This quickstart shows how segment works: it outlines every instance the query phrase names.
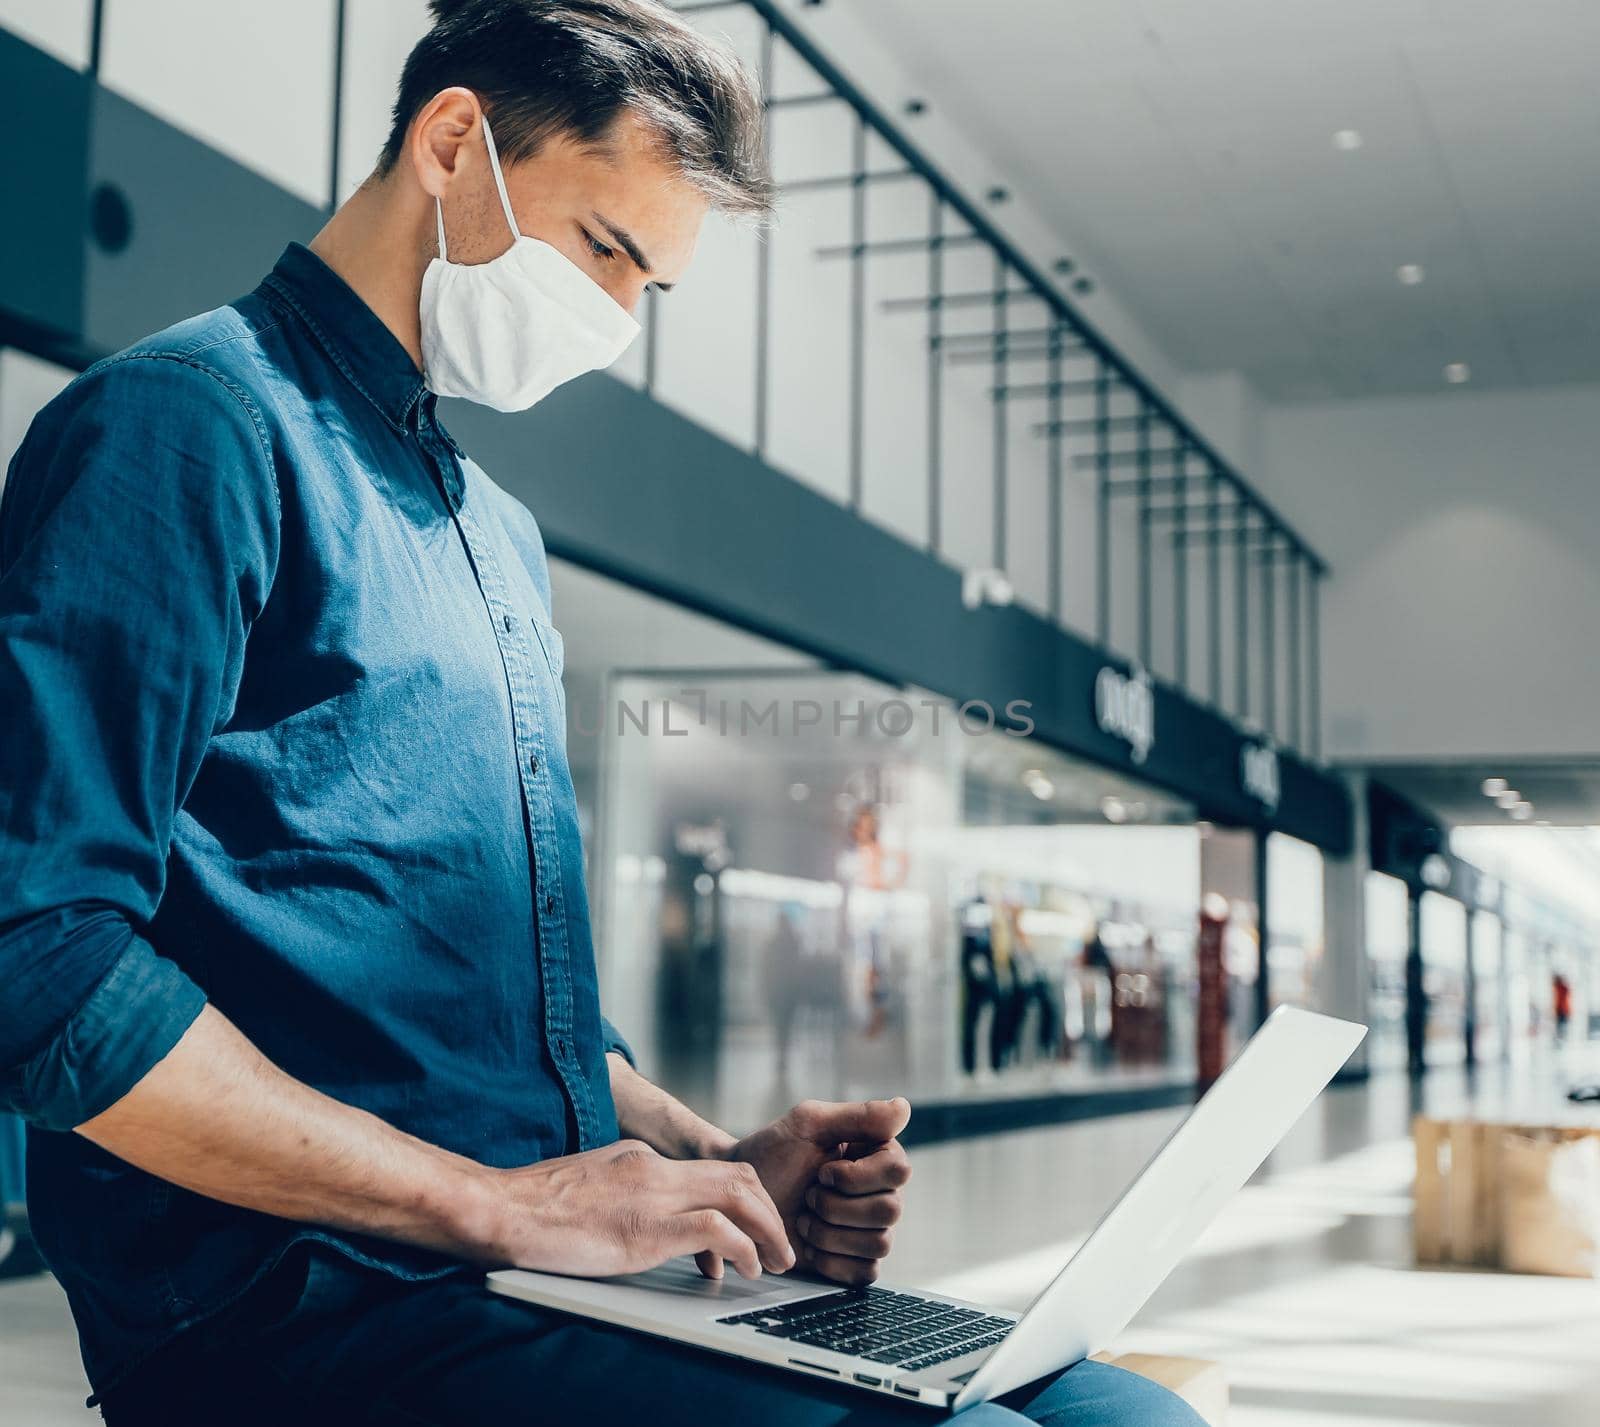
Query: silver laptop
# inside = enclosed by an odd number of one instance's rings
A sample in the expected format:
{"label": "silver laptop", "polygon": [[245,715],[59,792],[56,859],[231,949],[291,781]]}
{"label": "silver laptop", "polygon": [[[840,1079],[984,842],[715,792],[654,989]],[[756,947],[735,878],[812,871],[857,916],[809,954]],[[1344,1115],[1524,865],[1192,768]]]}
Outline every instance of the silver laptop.
{"label": "silver laptop", "polygon": [[1367,1032],[1363,1026],[1291,1008],[1279,1008],[1271,1017],[1021,1317],[936,1293],[880,1286],[850,1291],[789,1275],[706,1280],[688,1257],[636,1275],[595,1281],[510,1269],[488,1274],[489,1289],[553,1309],[935,1408],[960,1410],[1070,1366],[1109,1344],[1125,1327],[1231,1196],[1242,1186],[1341,1067]]}

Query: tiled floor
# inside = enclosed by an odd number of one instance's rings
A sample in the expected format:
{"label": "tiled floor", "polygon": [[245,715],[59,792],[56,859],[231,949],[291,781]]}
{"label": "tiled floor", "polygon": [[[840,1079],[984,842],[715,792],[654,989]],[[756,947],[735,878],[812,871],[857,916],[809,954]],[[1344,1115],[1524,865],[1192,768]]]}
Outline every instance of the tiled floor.
{"label": "tiled floor", "polygon": [[[1233,1388],[1235,1427],[1586,1427],[1600,1420],[1600,1287],[1594,1283],[1463,1272],[1418,1271],[1410,1265],[1410,1152],[1405,1130],[1415,1103],[1404,1080],[1387,1079],[1327,1094],[1142,1313],[1117,1347],[1204,1356],[1224,1362]],[[1024,1305],[1174,1124],[1180,1112],[1158,1112],[922,1149],[891,1277],[1013,1307]],[[37,1427],[89,1421],[70,1319],[54,1282],[40,1279],[0,1285],[0,1423]],[[1541,1113],[1557,1108],[1558,1068],[1544,1066],[1467,1085],[1457,1075],[1436,1075],[1426,1089],[1426,1107],[1444,1113],[1473,1102],[1490,1111]]]}

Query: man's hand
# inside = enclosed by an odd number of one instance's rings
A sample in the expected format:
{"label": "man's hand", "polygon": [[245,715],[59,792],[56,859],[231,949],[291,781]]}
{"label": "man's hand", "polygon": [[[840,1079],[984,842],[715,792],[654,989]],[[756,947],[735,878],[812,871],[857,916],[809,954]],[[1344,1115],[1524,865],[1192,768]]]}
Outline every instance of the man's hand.
{"label": "man's hand", "polygon": [[494,1226],[487,1231],[484,1256],[488,1261],[580,1276],[607,1276],[644,1270],[692,1252],[702,1261],[728,1259],[745,1278],[759,1278],[762,1268],[781,1273],[796,1264],[783,1221],[755,1169],[748,1163],[666,1159],[641,1141],[623,1140],[612,1145],[519,1168],[494,1172]]}
{"label": "man's hand", "polygon": [[[906,1153],[896,1138],[908,1123],[911,1106],[902,1098],[856,1103],[802,1102],[775,1123],[735,1143],[726,1153],[729,1159],[753,1166],[782,1219],[800,1266],[850,1286],[875,1281],[881,1260],[888,1254],[902,1209],[901,1191],[912,1173]],[[699,1256],[701,1270],[713,1278],[721,1275],[720,1256],[710,1251]]]}

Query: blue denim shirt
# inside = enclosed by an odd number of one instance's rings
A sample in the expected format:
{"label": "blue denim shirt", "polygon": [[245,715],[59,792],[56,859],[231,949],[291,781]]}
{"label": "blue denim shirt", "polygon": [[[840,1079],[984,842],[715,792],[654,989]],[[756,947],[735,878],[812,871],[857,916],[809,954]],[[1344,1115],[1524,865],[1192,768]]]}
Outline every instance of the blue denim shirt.
{"label": "blue denim shirt", "polygon": [[436,1276],[454,1266],[429,1252],[287,1222],[201,1197],[143,1173],[70,1132],[120,1098],[171,1049],[208,999],[288,1074],[419,1137],[492,1166],[512,1166],[603,1144],[617,1137],[605,1052],[627,1049],[600,1016],[576,807],[565,751],[561,637],[552,625],[547,562],[537,522],[455,446],[405,349],[351,289],[298,244],[249,297],[171,328],[90,369],[38,415],[11,465],[0,511],[0,1099],[30,1122],[28,1193],[35,1235],[71,1299],[90,1379],[98,1392],[167,1338],[242,1293],[293,1241],[315,1236],[404,1277]]}

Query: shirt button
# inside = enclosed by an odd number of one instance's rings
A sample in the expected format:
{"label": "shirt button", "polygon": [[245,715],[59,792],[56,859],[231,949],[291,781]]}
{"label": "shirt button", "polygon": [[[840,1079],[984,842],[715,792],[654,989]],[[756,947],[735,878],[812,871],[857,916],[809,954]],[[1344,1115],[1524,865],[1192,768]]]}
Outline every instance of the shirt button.
{"label": "shirt button", "polygon": [[504,630],[508,633],[512,630],[512,621],[509,615],[505,615],[503,619]]}
{"label": "shirt button", "polygon": [[537,774],[539,766],[537,755],[532,755],[529,760],[529,765],[530,773]]}
{"label": "shirt button", "polygon": [[547,895],[545,901],[545,910],[547,914],[553,914],[555,909],[555,900],[553,895]]}
{"label": "shirt button", "polygon": [[556,1041],[555,1046],[558,1057],[565,1058],[567,1055],[567,1044],[564,1038],[558,1037]]}

